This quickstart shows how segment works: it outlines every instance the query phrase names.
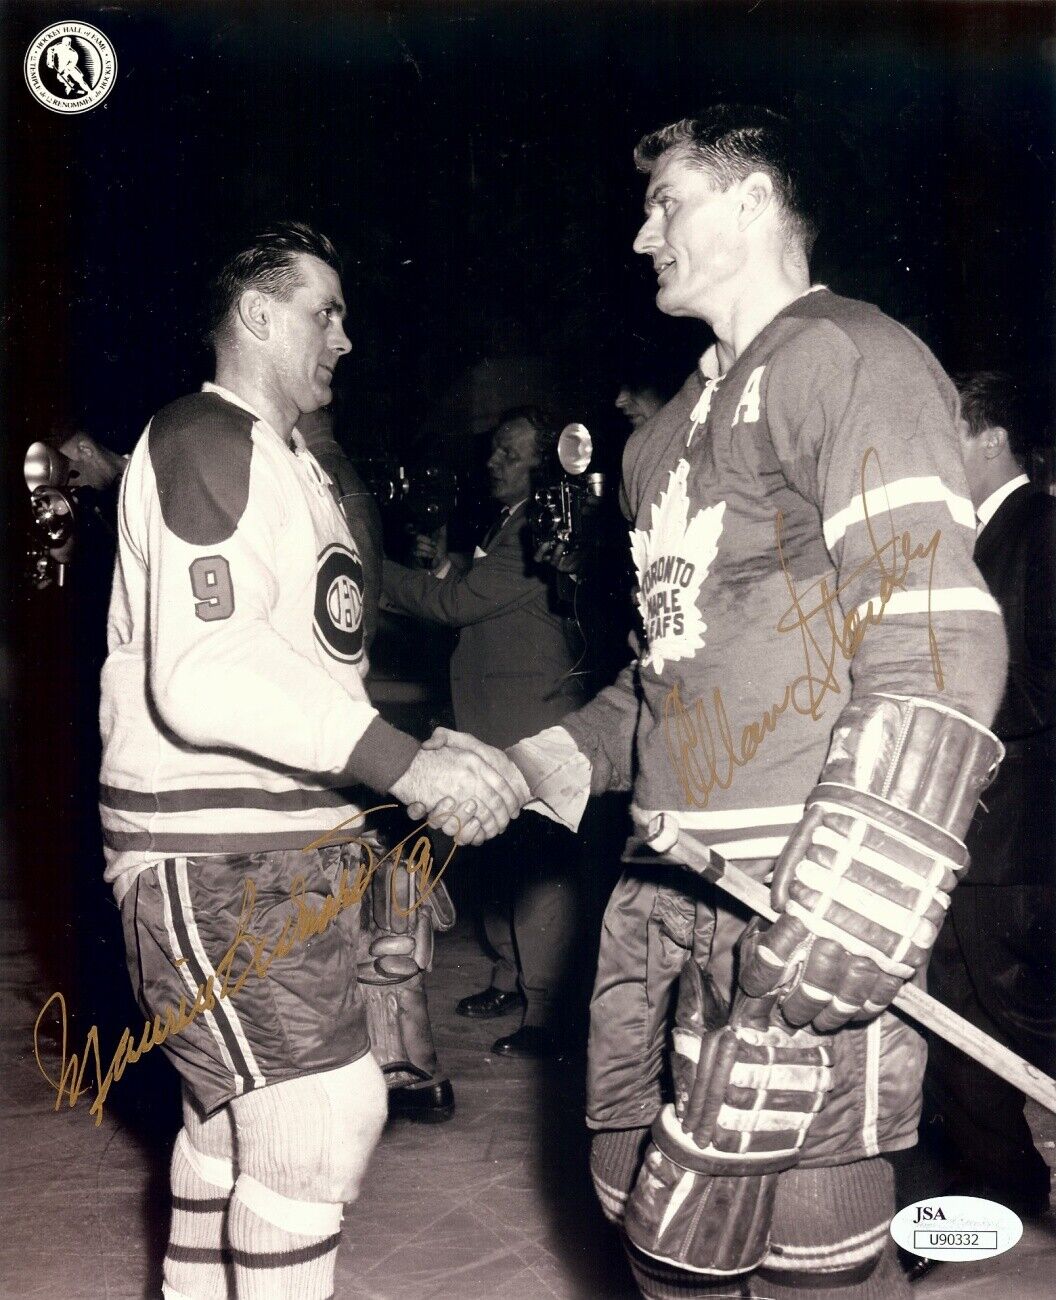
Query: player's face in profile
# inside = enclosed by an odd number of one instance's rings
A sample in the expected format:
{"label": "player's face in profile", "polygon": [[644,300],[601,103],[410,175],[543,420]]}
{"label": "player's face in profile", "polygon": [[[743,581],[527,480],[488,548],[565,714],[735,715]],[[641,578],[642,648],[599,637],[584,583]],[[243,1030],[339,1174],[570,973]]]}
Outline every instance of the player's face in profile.
{"label": "player's face in profile", "polygon": [[499,427],[493,438],[493,451],[487,463],[493,498],[509,507],[528,497],[532,490],[532,472],[539,464],[534,428],[525,420],[514,420]]}
{"label": "player's face in profile", "polygon": [[620,389],[614,404],[627,418],[635,430],[659,410],[662,404],[658,395],[651,389],[634,390],[625,386]]}
{"label": "player's face in profile", "polygon": [[351,349],[343,327],[345,309],[339,277],[333,269],[315,257],[301,254],[297,259],[300,282],[287,301],[270,299],[273,328],[269,346],[275,369],[275,379],[283,404],[294,412],[309,412],[329,404],[332,399],[331,383],[336,362]]}
{"label": "player's face in profile", "polygon": [[714,302],[714,290],[741,267],[743,255],[736,225],[737,197],[734,185],[724,192],[716,186],[709,173],[691,165],[677,149],[665,153],[654,163],[645,195],[645,219],[632,246],[636,252],[651,257],[658,281],[656,304],[665,314],[694,316],[709,320],[709,308]]}

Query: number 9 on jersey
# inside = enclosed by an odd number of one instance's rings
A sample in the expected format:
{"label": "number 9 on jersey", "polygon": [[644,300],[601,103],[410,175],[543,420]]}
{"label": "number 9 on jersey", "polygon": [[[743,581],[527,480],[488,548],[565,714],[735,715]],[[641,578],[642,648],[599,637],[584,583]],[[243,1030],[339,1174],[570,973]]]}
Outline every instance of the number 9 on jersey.
{"label": "number 9 on jersey", "polygon": [[195,559],[189,566],[192,590],[196,598],[195,611],[198,618],[204,621],[215,621],[229,618],[234,610],[234,594],[228,562],[223,556],[215,555]]}

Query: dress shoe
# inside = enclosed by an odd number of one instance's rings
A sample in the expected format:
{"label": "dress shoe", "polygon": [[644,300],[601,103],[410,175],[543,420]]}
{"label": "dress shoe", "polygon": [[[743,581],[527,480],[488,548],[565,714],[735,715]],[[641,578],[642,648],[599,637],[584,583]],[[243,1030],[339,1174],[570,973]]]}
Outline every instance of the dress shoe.
{"label": "dress shoe", "polygon": [[498,1055],[537,1059],[553,1058],[561,1055],[561,1046],[552,1031],[542,1026],[524,1025],[520,1029],[509,1035],[498,1039],[492,1046],[492,1052]]}
{"label": "dress shoe", "polygon": [[911,1284],[917,1283],[937,1268],[942,1267],[943,1261],[921,1257],[904,1251],[900,1251],[900,1260],[905,1278]]}
{"label": "dress shoe", "polygon": [[431,1124],[445,1122],[452,1117],[455,1105],[452,1084],[447,1078],[424,1083],[403,1085],[391,1088],[388,1093],[389,1116],[407,1119],[414,1122]]}
{"label": "dress shoe", "polygon": [[455,1009],[457,1014],[474,1019],[491,1019],[510,1014],[524,1006],[522,995],[516,991],[508,992],[492,987],[481,992],[465,997],[458,1002]]}

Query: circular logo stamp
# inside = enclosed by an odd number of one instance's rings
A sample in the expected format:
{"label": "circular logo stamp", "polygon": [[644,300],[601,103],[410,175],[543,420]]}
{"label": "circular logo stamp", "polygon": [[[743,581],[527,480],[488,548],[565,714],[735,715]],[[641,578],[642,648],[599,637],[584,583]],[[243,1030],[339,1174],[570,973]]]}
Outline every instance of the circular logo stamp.
{"label": "circular logo stamp", "polygon": [[314,609],[314,625],[316,636],[330,655],[346,663],[357,662],[363,655],[363,569],[358,557],[344,546],[332,544],[319,556]]}
{"label": "circular logo stamp", "polygon": [[898,1212],[892,1220],[890,1232],[897,1244],[913,1254],[929,1259],[951,1261],[968,1261],[991,1257],[1007,1251],[1019,1241],[1023,1228],[1019,1217],[1006,1206],[986,1199],[959,1195],[945,1195],[919,1201]]}
{"label": "circular logo stamp", "polygon": [[116,77],[117,61],[113,46],[97,28],[83,22],[69,21],[52,25],[39,33],[28,49],[23,65],[27,86],[36,99],[50,110],[65,114],[78,114],[93,108],[103,101],[112,88]]}

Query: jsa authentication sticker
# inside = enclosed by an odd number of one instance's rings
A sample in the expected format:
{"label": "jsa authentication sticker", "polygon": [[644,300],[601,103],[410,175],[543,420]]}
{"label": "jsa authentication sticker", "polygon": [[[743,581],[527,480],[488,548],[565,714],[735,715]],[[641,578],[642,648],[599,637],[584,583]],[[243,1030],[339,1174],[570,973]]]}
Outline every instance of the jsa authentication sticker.
{"label": "jsa authentication sticker", "polygon": [[950,1195],[930,1198],[908,1206],[894,1216],[890,1229],[892,1237],[903,1249],[923,1258],[947,1261],[966,1261],[989,1258],[1007,1251],[1019,1241],[1023,1230],[1021,1219],[1011,1210],[997,1202],[975,1197]]}

